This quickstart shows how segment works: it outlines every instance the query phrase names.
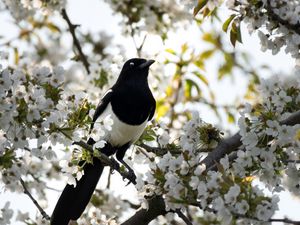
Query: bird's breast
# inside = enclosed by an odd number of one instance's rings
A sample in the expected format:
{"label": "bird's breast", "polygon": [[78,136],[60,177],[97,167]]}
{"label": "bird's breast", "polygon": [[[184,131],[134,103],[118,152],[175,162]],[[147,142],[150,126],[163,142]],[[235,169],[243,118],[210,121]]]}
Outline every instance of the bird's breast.
{"label": "bird's breast", "polygon": [[142,134],[145,128],[147,123],[147,118],[145,121],[138,125],[130,125],[120,120],[117,115],[113,112],[111,104],[109,103],[107,107],[99,119],[106,117],[109,114],[113,122],[112,126],[110,131],[106,131],[105,135],[103,139],[111,144],[112,146],[117,147],[122,146],[128,143],[134,143]]}

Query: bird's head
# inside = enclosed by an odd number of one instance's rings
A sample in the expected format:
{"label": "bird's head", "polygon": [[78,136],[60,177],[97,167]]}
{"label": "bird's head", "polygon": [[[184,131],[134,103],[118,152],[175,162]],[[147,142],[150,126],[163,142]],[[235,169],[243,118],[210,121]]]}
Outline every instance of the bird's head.
{"label": "bird's head", "polygon": [[119,79],[120,80],[141,79],[147,79],[147,78],[149,71],[149,67],[156,61],[152,60],[148,60],[141,58],[132,58],[125,62],[125,64],[124,64],[120,74]]}

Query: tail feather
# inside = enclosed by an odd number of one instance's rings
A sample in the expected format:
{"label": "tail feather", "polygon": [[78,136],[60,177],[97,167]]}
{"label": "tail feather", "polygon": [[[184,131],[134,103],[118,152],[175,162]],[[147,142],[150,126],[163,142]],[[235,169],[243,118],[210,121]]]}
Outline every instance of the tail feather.
{"label": "tail feather", "polygon": [[69,220],[77,220],[81,215],[89,202],[104,168],[100,160],[95,158],[93,161],[93,164],[86,164],[84,167],[84,174],[82,178],[77,182],[76,187],[70,185],[66,185],[58,201],[51,217],[51,225],[68,225]]}

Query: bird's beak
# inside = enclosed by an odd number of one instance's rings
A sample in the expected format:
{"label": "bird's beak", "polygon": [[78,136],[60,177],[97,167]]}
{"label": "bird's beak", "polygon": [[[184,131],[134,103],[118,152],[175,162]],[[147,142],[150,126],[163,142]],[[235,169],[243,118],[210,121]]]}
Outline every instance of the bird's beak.
{"label": "bird's beak", "polygon": [[139,66],[140,69],[147,68],[145,67],[149,67],[156,61],[154,60],[147,60],[147,61],[143,63],[140,65]]}

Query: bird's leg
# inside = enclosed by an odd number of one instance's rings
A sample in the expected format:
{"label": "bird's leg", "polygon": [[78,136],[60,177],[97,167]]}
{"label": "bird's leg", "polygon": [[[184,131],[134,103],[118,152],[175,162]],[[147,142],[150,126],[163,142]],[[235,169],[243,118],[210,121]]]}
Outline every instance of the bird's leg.
{"label": "bird's leg", "polygon": [[114,170],[118,170],[120,167],[119,163],[117,162],[113,156],[111,156],[110,159],[113,164],[111,168],[112,168],[112,174]]}
{"label": "bird's leg", "polygon": [[136,176],[133,169],[122,159],[119,159],[121,160],[117,160],[126,167],[128,171],[128,175],[129,183],[127,185],[131,183],[132,182],[134,184],[136,184]]}
{"label": "bird's leg", "polygon": [[123,146],[123,147],[118,149],[116,153],[116,157],[119,162],[123,165],[125,166],[125,167],[128,171],[128,175],[129,183],[127,185],[132,182],[134,184],[136,184],[136,176],[133,169],[123,160],[125,153],[129,146]]}

